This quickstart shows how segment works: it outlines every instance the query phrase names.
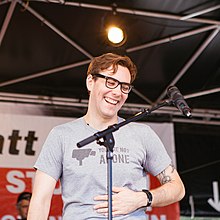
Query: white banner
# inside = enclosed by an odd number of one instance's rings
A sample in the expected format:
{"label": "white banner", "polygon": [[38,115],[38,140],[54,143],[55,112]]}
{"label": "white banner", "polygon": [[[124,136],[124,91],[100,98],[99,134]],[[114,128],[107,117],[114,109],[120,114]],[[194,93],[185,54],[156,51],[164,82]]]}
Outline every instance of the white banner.
{"label": "white banner", "polygon": [[0,167],[8,168],[12,167],[21,168],[31,168],[36,160],[36,159],[47,136],[52,127],[59,124],[72,120],[73,119],[67,118],[54,117],[38,116],[34,116],[6,114],[0,114],[1,127],[0,128],[0,161]]}
{"label": "white banner", "polygon": [[[0,167],[8,168],[12,167],[23,168],[29,168],[33,167],[33,165],[50,130],[55,126],[66,122],[75,119],[73,118],[65,118],[57,117],[26,115],[0,114],[1,127],[0,128]],[[164,144],[175,165],[175,153],[174,140],[173,123],[146,123],[151,126],[159,136]]]}

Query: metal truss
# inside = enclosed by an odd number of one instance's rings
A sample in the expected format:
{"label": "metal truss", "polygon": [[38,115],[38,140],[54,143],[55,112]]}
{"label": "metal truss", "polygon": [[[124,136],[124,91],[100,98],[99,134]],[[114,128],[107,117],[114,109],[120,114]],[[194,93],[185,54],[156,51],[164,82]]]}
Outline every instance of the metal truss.
{"label": "metal truss", "polygon": [[[45,96],[26,95],[9,93],[0,93],[0,107],[7,103],[15,103],[21,108],[28,104],[37,109],[40,105],[41,108],[49,108],[52,110],[58,108],[62,109],[67,112],[71,110],[74,115],[74,110],[76,113],[81,112],[86,112],[88,104],[88,99],[79,99],[65,98]],[[220,125],[220,110],[197,109],[193,109],[192,112],[193,118],[191,119],[185,118],[175,107],[171,107],[167,106],[169,107],[164,107],[153,112],[152,115],[151,120],[155,121],[160,116],[166,116],[163,118],[169,118],[164,121],[168,121],[180,123],[191,123],[211,125]],[[151,108],[151,106],[142,104],[125,103],[122,108],[121,111],[122,114],[131,116],[136,114],[145,109]]]}
{"label": "metal truss", "polygon": [[[197,17],[220,8],[220,4],[213,7],[208,8],[189,14],[182,16],[165,13],[154,12],[150,11],[142,10],[129,9],[117,7],[115,9],[117,13],[131,14],[132,15],[166,19],[171,20],[188,22],[200,24],[202,26],[194,30],[186,31],[183,33],[152,41],[141,45],[137,45],[131,48],[127,48],[126,51],[128,53],[167,43],[212,30],[210,34],[190,58],[167,86],[174,85],[178,82],[215,37],[219,34],[220,28],[220,21],[201,18]],[[12,0],[0,1],[0,6],[4,4],[10,4],[9,8],[1,28],[0,37],[0,46],[4,37],[17,4],[19,4],[23,7],[30,13],[67,42],[87,57],[88,59],[83,61],[62,66],[39,72],[26,74],[27,76],[18,78],[0,83],[0,87],[6,86],[51,74],[61,71],[74,68],[80,66],[87,65],[93,57],[90,53],[80,46],[72,39],[67,36],[46,18],[44,17],[27,3],[32,1]],[[31,96],[24,96],[16,94],[7,95],[2,93],[0,97],[0,101],[15,101],[24,102],[39,103],[44,104],[53,100],[53,104],[62,105],[73,105],[80,108],[85,107],[81,100],[79,103],[77,100],[63,99],[47,97],[41,99]],[[190,120],[194,123],[215,123],[220,124],[219,119],[220,112],[218,110],[194,109],[194,114],[198,120]],[[36,2],[41,2],[58,4],[62,4],[71,7],[75,7],[88,8],[98,10],[112,11],[113,10],[112,6],[107,6],[62,0],[36,0]],[[175,117],[180,114],[172,108],[168,108],[167,110],[159,110],[159,114],[171,114],[174,120],[181,122],[185,119]],[[203,91],[197,93],[189,94],[186,98],[198,97],[204,95],[220,92],[220,88],[214,88],[214,89]],[[149,98],[142,94],[135,88],[133,92],[148,104],[152,104],[152,102]],[[121,110],[129,108],[129,111],[134,112],[144,106],[127,104]],[[166,94],[166,90],[164,90],[157,99],[156,102],[162,101]]]}

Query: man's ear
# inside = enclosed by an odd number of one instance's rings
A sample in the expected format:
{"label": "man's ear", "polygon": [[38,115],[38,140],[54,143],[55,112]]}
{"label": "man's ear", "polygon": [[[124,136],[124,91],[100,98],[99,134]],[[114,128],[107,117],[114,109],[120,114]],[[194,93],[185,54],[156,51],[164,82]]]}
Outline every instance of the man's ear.
{"label": "man's ear", "polygon": [[92,87],[93,81],[93,77],[90,73],[87,77],[86,82],[87,89],[90,93]]}

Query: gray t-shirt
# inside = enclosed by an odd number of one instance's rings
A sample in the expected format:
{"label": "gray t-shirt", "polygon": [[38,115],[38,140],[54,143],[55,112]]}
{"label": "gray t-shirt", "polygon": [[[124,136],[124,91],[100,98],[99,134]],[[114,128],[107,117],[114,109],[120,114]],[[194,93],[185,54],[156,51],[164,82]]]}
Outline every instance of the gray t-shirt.
{"label": "gray t-shirt", "polygon": [[[107,171],[106,148],[93,142],[79,149],[76,144],[80,141],[98,132],[86,124],[83,117],[70,122],[53,128],[49,134],[45,142],[34,167],[44,172],[57,180],[61,180],[62,197],[64,205],[63,208],[63,220],[81,220],[90,219],[95,220],[108,218],[96,212],[93,208],[94,205],[101,202],[94,201],[93,198],[98,195],[107,194]],[[137,191],[148,188],[149,184],[146,172],[148,172],[155,176],[164,170],[171,162],[171,160],[159,138],[149,126],[139,123],[132,122],[122,127],[113,134],[115,142],[112,164],[112,176],[113,186],[124,187]],[[136,220],[146,219],[145,209],[141,208],[125,216],[114,217],[114,219],[128,219]]]}

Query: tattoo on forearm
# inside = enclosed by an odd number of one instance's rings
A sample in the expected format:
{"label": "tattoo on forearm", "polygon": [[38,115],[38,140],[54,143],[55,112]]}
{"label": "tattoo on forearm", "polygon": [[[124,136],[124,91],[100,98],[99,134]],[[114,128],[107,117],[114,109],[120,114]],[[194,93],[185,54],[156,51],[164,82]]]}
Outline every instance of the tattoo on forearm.
{"label": "tattoo on forearm", "polygon": [[171,181],[171,177],[165,173],[165,171],[166,170],[162,171],[161,176],[161,184],[163,184],[167,183]]}
{"label": "tattoo on forearm", "polygon": [[171,164],[168,166],[172,168],[171,173],[173,173],[175,169],[174,165],[172,164]]}
{"label": "tattoo on forearm", "polygon": [[[170,176],[166,173],[166,170],[165,170],[163,171],[162,171],[160,175],[161,179],[161,184],[164,184],[169,182],[173,179],[170,178],[172,177]],[[174,165],[172,164],[171,164],[168,166],[172,168],[171,173],[173,173],[175,169]]]}

